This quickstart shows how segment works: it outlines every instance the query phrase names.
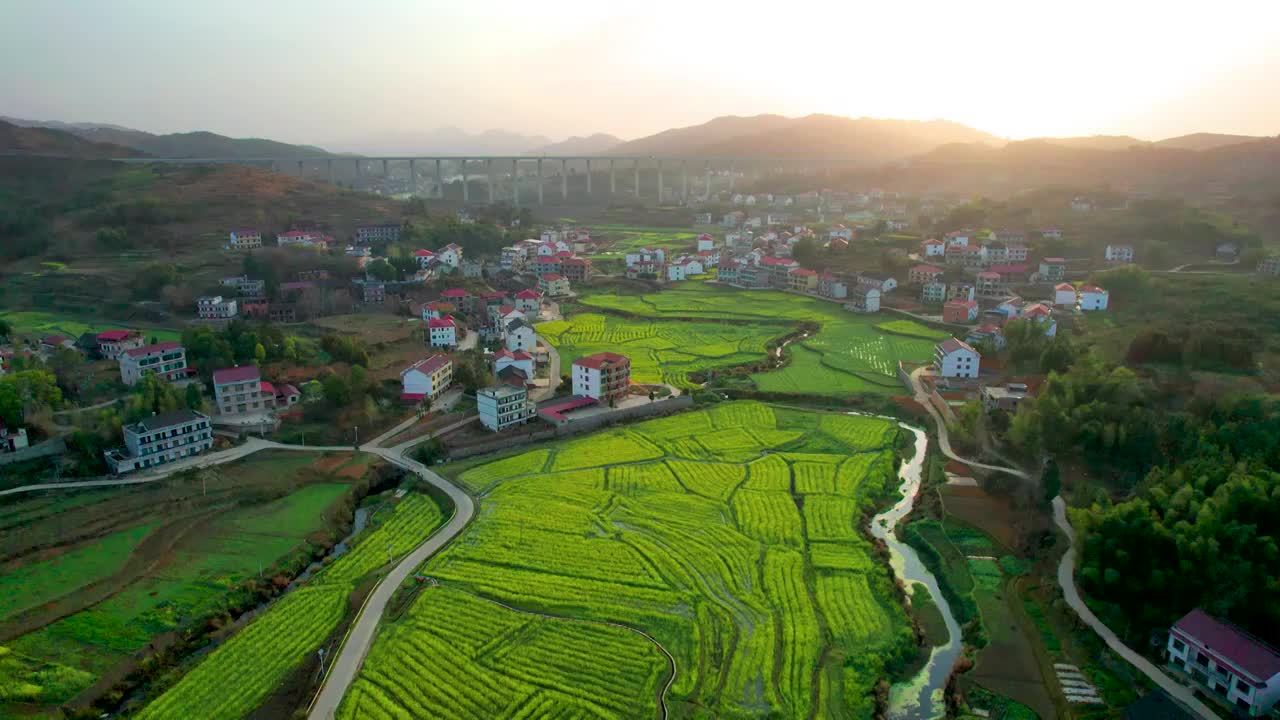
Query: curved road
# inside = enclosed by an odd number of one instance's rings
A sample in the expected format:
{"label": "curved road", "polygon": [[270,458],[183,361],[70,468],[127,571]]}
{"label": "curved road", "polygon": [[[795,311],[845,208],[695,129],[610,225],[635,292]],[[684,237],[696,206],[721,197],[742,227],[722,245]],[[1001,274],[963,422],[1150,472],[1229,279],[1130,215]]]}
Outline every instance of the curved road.
{"label": "curved road", "polygon": [[[1219,716],[1195,697],[1190,689],[1172,679],[1153,663],[1124,644],[1089,608],[1080,595],[1074,576],[1076,551],[1074,546],[1075,533],[1067,517],[1065,501],[1060,494],[1052,500],[1055,523],[1068,540],[1068,546],[1058,565],[1057,581],[1068,604],[1085,623],[1118,655],[1132,665],[1185,707],[1205,720],[1216,720]],[[979,468],[1007,473],[1029,480],[1030,475],[1020,470],[974,462],[961,457],[951,449],[946,426],[936,409],[929,402],[919,378],[925,369],[921,367],[911,374],[912,389],[916,400],[924,406],[932,418],[937,429],[939,445],[944,455],[955,461]]]}

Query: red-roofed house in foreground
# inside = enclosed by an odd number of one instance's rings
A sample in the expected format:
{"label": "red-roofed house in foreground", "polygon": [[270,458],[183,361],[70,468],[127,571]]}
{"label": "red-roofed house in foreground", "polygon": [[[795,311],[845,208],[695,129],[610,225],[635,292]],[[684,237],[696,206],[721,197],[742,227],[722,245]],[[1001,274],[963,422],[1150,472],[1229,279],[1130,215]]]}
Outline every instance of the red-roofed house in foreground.
{"label": "red-roofed house in foreground", "polygon": [[[215,370],[212,374],[215,399],[215,403],[220,414],[227,415],[260,412],[268,408],[263,396],[260,370],[255,366],[249,365]],[[270,400],[274,403],[274,388]]]}
{"label": "red-roofed house in foreground", "polygon": [[96,340],[98,352],[105,358],[114,359],[123,351],[140,347],[145,343],[143,336],[138,332],[120,329],[104,331],[96,336]]}
{"label": "red-roofed house in foreground", "polygon": [[1167,648],[1171,665],[1208,690],[1209,694],[1231,705],[1235,711],[1247,717],[1265,716],[1280,699],[1280,652],[1232,624],[1218,620],[1197,607],[1179,620],[1170,629]]}
{"label": "red-roofed house in foreground", "polygon": [[407,402],[417,402],[436,397],[451,384],[453,363],[447,355],[435,355],[419,361],[401,372],[402,384],[402,392],[401,399]]}
{"label": "red-roofed house in foreground", "polygon": [[170,341],[134,348],[120,353],[118,359],[122,380],[125,385],[133,386],[146,374],[158,374],[170,381],[185,379],[195,373],[195,369],[188,367],[184,348],[180,343]]}
{"label": "red-roofed house in foreground", "polygon": [[572,387],[574,395],[589,397],[605,403],[624,399],[629,394],[631,369],[629,358],[620,354],[609,352],[602,352],[575,360],[572,365]]}
{"label": "red-roofed house in foreground", "polygon": [[453,316],[445,316],[428,320],[428,342],[433,347],[452,347],[457,345],[457,326]]}

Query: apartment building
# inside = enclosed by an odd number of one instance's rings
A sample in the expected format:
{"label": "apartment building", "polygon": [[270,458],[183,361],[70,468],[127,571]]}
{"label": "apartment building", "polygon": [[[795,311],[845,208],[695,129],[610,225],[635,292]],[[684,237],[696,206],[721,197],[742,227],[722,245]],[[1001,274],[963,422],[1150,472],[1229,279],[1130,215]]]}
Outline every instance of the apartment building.
{"label": "apartment building", "polygon": [[163,465],[204,452],[213,446],[213,437],[209,417],[201,413],[187,409],[181,409],[146,418],[136,423],[124,426],[121,430],[126,447],[105,451],[104,457],[112,474],[120,474]]}

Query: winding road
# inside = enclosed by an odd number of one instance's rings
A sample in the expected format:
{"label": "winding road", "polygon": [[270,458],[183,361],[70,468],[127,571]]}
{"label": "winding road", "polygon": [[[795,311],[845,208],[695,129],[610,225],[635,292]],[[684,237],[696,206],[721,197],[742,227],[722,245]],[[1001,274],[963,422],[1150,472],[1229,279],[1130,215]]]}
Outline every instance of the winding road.
{"label": "winding road", "polygon": [[[1189,710],[1205,720],[1216,720],[1219,716],[1194,696],[1192,690],[1171,678],[1153,663],[1123,643],[1116,634],[1095,615],[1083,600],[1075,581],[1075,533],[1068,519],[1065,500],[1060,494],[1052,500],[1054,522],[1068,540],[1068,546],[1058,565],[1057,580],[1067,603],[1086,624],[1105,642],[1108,647]],[[953,460],[978,468],[1007,473],[1030,481],[1031,476],[1024,471],[1013,468],[990,465],[969,460],[957,455],[950,446],[946,424],[931,403],[920,379],[926,368],[921,367],[910,375],[914,399],[926,408],[937,429],[938,444],[944,455]]]}

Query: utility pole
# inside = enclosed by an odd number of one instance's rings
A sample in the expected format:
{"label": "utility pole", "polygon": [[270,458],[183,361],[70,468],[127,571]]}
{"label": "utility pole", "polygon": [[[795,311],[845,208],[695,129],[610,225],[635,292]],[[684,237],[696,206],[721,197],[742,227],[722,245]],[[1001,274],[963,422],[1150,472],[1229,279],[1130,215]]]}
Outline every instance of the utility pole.
{"label": "utility pole", "polygon": [[354,430],[354,439],[355,437],[354,445],[357,450],[359,448],[358,435],[358,424],[357,426],[353,426]]}

